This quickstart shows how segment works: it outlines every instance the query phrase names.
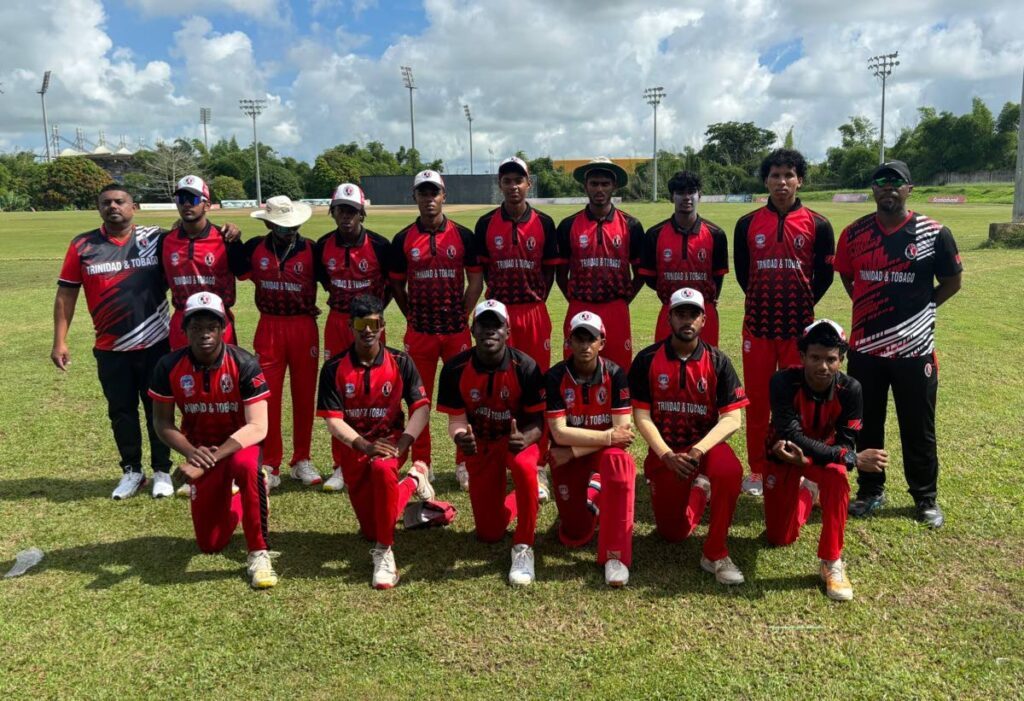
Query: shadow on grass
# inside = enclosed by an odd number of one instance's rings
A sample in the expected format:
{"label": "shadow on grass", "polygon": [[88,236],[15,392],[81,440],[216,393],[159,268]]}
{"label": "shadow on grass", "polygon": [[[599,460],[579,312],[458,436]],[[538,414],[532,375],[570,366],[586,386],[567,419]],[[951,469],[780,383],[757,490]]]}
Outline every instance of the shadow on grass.
{"label": "shadow on grass", "polygon": [[[17,479],[0,481],[0,501],[16,501],[34,499],[44,499],[54,503],[62,503],[101,498],[109,499],[112,492],[117,485],[119,474],[113,474],[109,479],[100,479],[82,480],[58,478]],[[149,482],[147,477],[147,488]]]}

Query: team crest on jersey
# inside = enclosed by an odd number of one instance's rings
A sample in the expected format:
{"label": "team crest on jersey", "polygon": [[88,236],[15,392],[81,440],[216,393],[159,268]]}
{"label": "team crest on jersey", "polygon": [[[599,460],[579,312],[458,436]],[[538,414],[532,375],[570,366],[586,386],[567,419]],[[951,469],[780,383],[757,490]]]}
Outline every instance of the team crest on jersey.
{"label": "team crest on jersey", "polygon": [[503,249],[504,245],[504,240],[502,236],[495,236],[494,241],[495,248],[499,250]]}
{"label": "team crest on jersey", "polygon": [[598,388],[596,395],[596,400],[598,404],[603,405],[607,402],[607,392],[606,388],[602,386],[603,387]]}
{"label": "team crest on jersey", "polygon": [[575,392],[572,388],[568,388],[564,390],[563,396],[566,405],[569,409],[575,405]]}
{"label": "team crest on jersey", "polygon": [[579,245],[582,247],[587,247],[589,244],[589,237],[585,234],[581,234],[579,238]]}
{"label": "team crest on jersey", "polygon": [[531,236],[526,241],[526,246],[527,250],[531,251],[535,250],[537,243],[536,238]]}
{"label": "team crest on jersey", "polygon": [[749,339],[745,339],[743,342],[743,352],[748,354],[751,350],[751,343]]}
{"label": "team crest on jersey", "polygon": [[293,271],[297,274],[302,274],[304,267],[302,262],[296,262],[293,267]]}
{"label": "team crest on jersey", "polygon": [[207,252],[204,258],[204,263],[209,267],[213,267],[215,260],[214,256],[212,252]]}
{"label": "team crest on jersey", "polygon": [[551,342],[549,338],[544,340],[543,346],[545,350],[550,351],[551,347]]}
{"label": "team crest on jersey", "polygon": [[471,388],[469,394],[472,401],[476,402],[480,401],[482,395],[481,394],[480,390],[476,388]]}
{"label": "team crest on jersey", "polygon": [[457,248],[453,245],[449,245],[446,250],[447,256],[448,254],[449,259],[454,259],[457,254]]}
{"label": "team crest on jersey", "polygon": [[659,389],[663,390],[667,390],[669,385],[669,378],[668,374],[663,373],[658,375],[657,381]]}
{"label": "team crest on jersey", "polygon": [[192,397],[194,393],[195,382],[192,375],[183,375],[180,379],[179,384],[186,397]]}
{"label": "team crest on jersey", "polygon": [[356,387],[354,383],[345,383],[345,395],[347,398],[351,398],[355,396],[356,391]]}
{"label": "team crest on jersey", "polygon": [[706,381],[704,377],[699,377],[696,383],[696,388],[699,393],[705,393],[707,389],[707,385]]}
{"label": "team crest on jersey", "polygon": [[177,266],[180,260],[180,256],[178,252],[172,252],[170,259],[172,265]]}
{"label": "team crest on jersey", "polygon": [[327,262],[327,267],[329,271],[333,272],[336,268],[337,263],[335,258],[331,257]]}
{"label": "team crest on jersey", "polygon": [[621,247],[622,241],[622,237],[618,235],[615,235],[612,239],[612,243],[615,248],[617,248]]}
{"label": "team crest on jersey", "polygon": [[506,400],[510,399],[510,391],[507,386],[503,386],[500,391],[500,395],[501,399]]}
{"label": "team crest on jersey", "polygon": [[775,475],[771,474],[764,478],[765,489],[773,489],[776,483],[776,479]]}
{"label": "team crest on jersey", "polygon": [[800,249],[804,248],[805,242],[805,238],[801,235],[797,235],[794,240],[794,244],[795,248]]}
{"label": "team crest on jersey", "polygon": [[559,497],[564,501],[568,501],[570,493],[569,490],[568,485],[564,484],[559,484],[558,489]]}
{"label": "team crest on jersey", "polygon": [[384,397],[390,397],[393,390],[393,385],[390,381],[386,381],[382,386],[381,391]]}
{"label": "team crest on jersey", "polygon": [[697,253],[697,257],[700,262],[705,262],[707,259],[707,253],[706,249],[700,248]]}
{"label": "team crest on jersey", "polygon": [[667,248],[662,250],[662,257],[664,261],[670,261],[672,258],[672,250],[669,248]]}
{"label": "team crest on jersey", "polygon": [[905,252],[905,257],[909,260],[915,260],[918,254],[918,249],[915,243],[911,243],[906,246]]}
{"label": "team crest on jersey", "polygon": [[415,247],[410,250],[410,256],[414,262],[420,260],[420,252],[419,248]]}
{"label": "team crest on jersey", "polygon": [[756,234],[754,240],[757,248],[762,248],[765,246],[766,238],[765,234]]}
{"label": "team crest on jersey", "polygon": [[365,259],[361,259],[358,264],[358,269],[362,272],[367,272],[369,268],[369,262]]}
{"label": "team crest on jersey", "polygon": [[632,346],[631,339],[626,339],[624,342],[624,347],[627,351],[631,351],[632,350]]}
{"label": "team crest on jersey", "polygon": [[313,345],[312,347],[311,345],[310,353],[311,357],[315,358],[319,355],[318,354],[319,351],[317,346]]}
{"label": "team crest on jersey", "polygon": [[234,387],[234,383],[231,376],[225,374],[221,376],[219,382],[221,391],[226,394],[231,392]]}
{"label": "team crest on jersey", "polygon": [[261,270],[267,270],[269,266],[269,259],[265,257],[262,257],[259,262],[259,266]]}
{"label": "team crest on jersey", "polygon": [[460,352],[464,352],[464,351],[468,350],[468,344],[464,343],[460,346]]}
{"label": "team crest on jersey", "polygon": [[933,364],[929,362],[924,365],[924,373],[926,378],[931,378],[933,374]]}

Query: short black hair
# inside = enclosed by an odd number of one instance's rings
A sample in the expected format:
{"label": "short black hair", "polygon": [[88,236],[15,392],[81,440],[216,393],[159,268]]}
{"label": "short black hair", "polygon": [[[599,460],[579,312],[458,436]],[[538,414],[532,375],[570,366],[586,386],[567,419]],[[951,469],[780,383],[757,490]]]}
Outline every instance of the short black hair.
{"label": "short black hair", "polygon": [[381,299],[371,294],[362,294],[353,298],[350,303],[349,310],[351,318],[360,318],[383,313],[384,306]]}
{"label": "short black hair", "polygon": [[133,195],[127,188],[125,185],[115,182],[111,182],[100,189],[97,196],[97,199],[103,194],[110,191],[121,191],[126,193],[134,201]]}
{"label": "short black hair", "polygon": [[760,174],[762,181],[767,179],[772,167],[792,167],[800,178],[804,178],[807,170],[807,163],[805,158],[799,151],[792,149],[779,148],[768,154],[761,163]]}
{"label": "short black hair", "polygon": [[810,330],[799,338],[797,344],[799,351],[806,353],[810,345],[814,344],[822,346],[829,349],[833,348],[838,349],[841,358],[845,356],[849,348],[847,341],[843,339],[831,323],[816,323]]}
{"label": "short black hair", "polygon": [[684,170],[675,172],[669,180],[667,185],[669,193],[682,192],[690,190],[702,191],[702,182],[700,176],[690,171]]}

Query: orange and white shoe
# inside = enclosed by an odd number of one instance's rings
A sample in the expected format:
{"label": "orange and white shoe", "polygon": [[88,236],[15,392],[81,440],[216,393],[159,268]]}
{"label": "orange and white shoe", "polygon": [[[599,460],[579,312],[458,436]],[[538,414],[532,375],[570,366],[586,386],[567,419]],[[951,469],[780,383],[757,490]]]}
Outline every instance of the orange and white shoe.
{"label": "orange and white shoe", "polygon": [[852,601],[853,595],[852,585],[846,574],[845,565],[840,558],[832,561],[820,560],[820,576],[825,585],[827,597],[836,601]]}

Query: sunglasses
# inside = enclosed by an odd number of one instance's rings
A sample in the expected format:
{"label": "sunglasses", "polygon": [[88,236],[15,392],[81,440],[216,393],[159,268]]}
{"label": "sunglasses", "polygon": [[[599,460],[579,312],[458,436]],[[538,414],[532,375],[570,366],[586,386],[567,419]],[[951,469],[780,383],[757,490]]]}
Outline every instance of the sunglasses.
{"label": "sunglasses", "polygon": [[890,185],[897,189],[907,184],[906,180],[900,177],[890,176],[881,176],[883,177],[876,178],[872,180],[872,184],[877,187],[884,187]]}
{"label": "sunglasses", "polygon": [[355,331],[360,332],[367,330],[373,332],[377,332],[383,327],[384,323],[382,319],[376,318],[365,318],[359,317],[353,319],[353,327]]}
{"label": "sunglasses", "polygon": [[189,205],[196,206],[200,205],[203,200],[203,196],[190,193],[184,192],[180,192],[175,194],[175,199],[178,205]]}

